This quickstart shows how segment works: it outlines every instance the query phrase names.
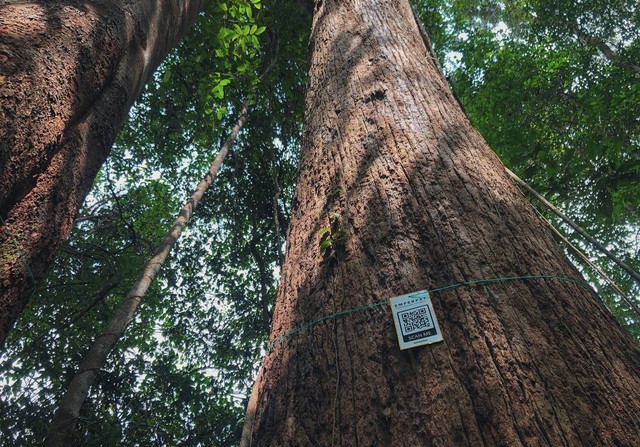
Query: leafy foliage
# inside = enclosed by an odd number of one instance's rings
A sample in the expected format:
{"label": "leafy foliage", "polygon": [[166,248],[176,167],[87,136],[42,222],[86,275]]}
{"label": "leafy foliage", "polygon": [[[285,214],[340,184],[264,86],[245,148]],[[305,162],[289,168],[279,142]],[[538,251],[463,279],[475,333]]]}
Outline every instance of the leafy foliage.
{"label": "leafy foliage", "polygon": [[[43,437],[56,405],[90,343],[107,322],[175,217],[175,213],[209,165],[244,101],[251,101],[250,126],[242,133],[210,193],[206,196],[169,262],[145,298],[142,308],[102,371],[81,414],[76,434],[79,445],[236,445],[247,395],[269,328],[284,234],[287,228],[299,137],[308,19],[294,2],[279,2],[277,7],[258,1],[213,2],[207,16],[199,22],[190,36],[165,62],[133,111],[77,222],[76,229],[11,336],[3,356],[0,395],[0,428],[4,445],[34,445]],[[273,59],[284,57],[268,71]]]}
{"label": "leafy foliage", "polygon": [[[640,115],[640,74],[635,68],[640,60],[637,3],[628,1],[602,1],[560,2],[545,0],[490,2],[482,0],[456,0],[445,2],[417,1],[417,11],[424,20],[445,68],[451,86],[463,104],[471,121],[507,165],[557,206],[564,210],[626,262],[638,271],[638,226],[640,222]],[[606,259],[549,216],[551,220],[592,258],[632,296],[640,295],[640,286]],[[620,321],[638,331],[640,322],[609,288],[600,286],[600,293]],[[584,273],[597,285],[602,280],[587,268]]]}

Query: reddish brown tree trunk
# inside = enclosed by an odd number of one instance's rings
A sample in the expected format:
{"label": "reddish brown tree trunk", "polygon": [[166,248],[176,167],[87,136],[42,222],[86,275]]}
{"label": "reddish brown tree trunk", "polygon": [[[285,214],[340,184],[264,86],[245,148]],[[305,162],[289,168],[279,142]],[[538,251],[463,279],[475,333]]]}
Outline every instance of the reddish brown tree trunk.
{"label": "reddish brown tree trunk", "polygon": [[142,0],[133,2],[121,0],[63,0],[59,1],[0,1],[0,215],[5,223],[0,226],[0,346],[17,316],[24,307],[33,288],[29,268],[37,281],[49,264],[57,247],[69,235],[75,214],[109,152],[117,131],[150,74],[187,31],[208,0]]}
{"label": "reddish brown tree trunk", "polygon": [[[324,0],[316,9],[310,46],[312,51],[300,172],[283,275],[274,317],[272,340],[321,316],[420,290],[473,279],[528,275],[579,276],[479,134],[469,124],[428,55],[406,0]],[[332,318],[281,341],[267,354],[259,378],[250,444],[257,446],[393,446],[570,445],[575,446],[636,445],[640,436],[640,349],[589,291],[573,283],[541,279],[490,283],[434,293],[432,297],[445,341],[400,352],[389,308],[384,306]],[[322,228],[347,234],[327,249],[319,250]]]}

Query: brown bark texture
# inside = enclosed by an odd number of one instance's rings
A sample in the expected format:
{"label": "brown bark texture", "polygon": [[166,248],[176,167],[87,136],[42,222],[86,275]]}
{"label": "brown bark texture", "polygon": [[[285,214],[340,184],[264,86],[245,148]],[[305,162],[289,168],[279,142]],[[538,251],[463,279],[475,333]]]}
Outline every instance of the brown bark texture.
{"label": "brown bark texture", "polygon": [[[422,40],[407,0],[326,0],[317,4],[310,43],[312,51],[300,169],[285,263],[274,318],[271,340],[322,316],[384,300],[393,296],[475,279],[529,275],[554,275],[582,279],[478,132],[472,128],[441,77]],[[266,355],[258,379],[256,402],[245,441],[252,446],[623,446],[637,445],[640,434],[640,348],[589,291],[579,285],[551,279],[491,283],[461,287],[431,294],[445,341],[400,352],[388,305],[328,319],[277,343]],[[331,246],[318,249],[328,227],[335,238]]]}
{"label": "brown bark texture", "polygon": [[60,244],[69,234],[76,213],[109,151],[128,110],[141,91],[146,81],[165,56],[186,33],[206,4],[207,0],[115,0],[0,1],[0,215],[4,222],[0,228],[0,345],[4,339]]}

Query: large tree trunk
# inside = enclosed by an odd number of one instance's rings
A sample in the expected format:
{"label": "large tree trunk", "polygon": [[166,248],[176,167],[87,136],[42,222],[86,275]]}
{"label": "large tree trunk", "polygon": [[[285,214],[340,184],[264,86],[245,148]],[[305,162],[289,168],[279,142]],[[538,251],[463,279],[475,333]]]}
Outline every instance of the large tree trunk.
{"label": "large tree trunk", "polygon": [[[577,273],[479,134],[471,127],[428,55],[407,0],[323,0],[315,13],[310,47],[312,51],[300,172],[286,258],[273,324],[272,340],[324,315],[373,303],[398,295],[472,279],[534,275],[556,275],[580,279]],[[524,445],[636,445],[640,436],[640,349],[600,303],[582,286],[553,279],[522,280],[461,287],[431,295],[445,341],[400,352],[388,306],[377,307],[326,320],[280,341],[268,352],[259,376],[257,403],[252,424],[251,445],[437,446]],[[329,228],[337,241],[320,251],[322,228]]]}
{"label": "large tree trunk", "polygon": [[0,218],[0,346],[17,316],[24,307],[35,284],[50,262],[57,248],[70,232],[75,215],[108,153],[127,112],[155,68],[185,34],[208,0],[140,0],[135,2],[122,0],[0,1]]}

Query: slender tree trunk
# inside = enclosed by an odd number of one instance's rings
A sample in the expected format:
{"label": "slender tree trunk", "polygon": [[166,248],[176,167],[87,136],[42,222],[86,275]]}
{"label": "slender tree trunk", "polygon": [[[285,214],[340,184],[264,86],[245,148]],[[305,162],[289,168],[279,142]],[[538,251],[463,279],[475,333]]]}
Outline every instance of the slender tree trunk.
{"label": "slender tree trunk", "polygon": [[165,56],[185,34],[208,0],[141,0],[137,1],[111,0],[14,1],[0,0],[0,216],[3,220],[0,224],[0,346],[31,293],[35,283],[45,270],[59,245],[69,234],[76,213],[109,151],[116,134],[133,102],[139,95],[146,81]]}
{"label": "slender tree trunk", "polygon": [[628,274],[640,285],[640,274],[635,270],[610,251],[575,222],[565,214],[552,204],[525,182],[508,169],[506,171],[515,182],[517,184],[523,187],[541,203],[590,243],[599,251],[606,256]]}
{"label": "slender tree trunk", "polygon": [[583,32],[576,26],[575,31],[580,42],[597,48],[604,58],[613,63],[618,63],[625,68],[636,73],[640,73],[640,66],[637,65],[630,61],[620,57],[620,55],[603,40],[593,36],[591,36]]}
{"label": "slender tree trunk", "polygon": [[238,121],[209,168],[209,170],[181,210],[175,222],[150,260],[145,266],[137,280],[107,326],[87,352],[62,399],[49,427],[44,445],[49,447],[66,445],[75,427],[75,423],[92,384],[99,371],[104,367],[108,355],[129,325],[148,289],[160,270],[175,243],[180,236],[199,202],[215,178],[226,156],[247,118],[247,105],[242,110]]}
{"label": "slender tree trunk", "polygon": [[[470,125],[429,57],[407,0],[323,0],[315,12],[310,46],[312,50],[300,171],[284,269],[273,322],[271,341],[319,317],[403,294],[473,279],[531,275],[557,275],[579,279],[577,272],[479,134]],[[640,349],[589,291],[573,283],[541,279],[486,283],[431,294],[445,341],[400,352],[389,308],[380,306],[329,319],[280,341],[267,353],[258,380],[258,394],[246,443],[256,446],[396,446],[636,445],[640,435]],[[319,250],[321,228],[344,232],[330,248]]]}

